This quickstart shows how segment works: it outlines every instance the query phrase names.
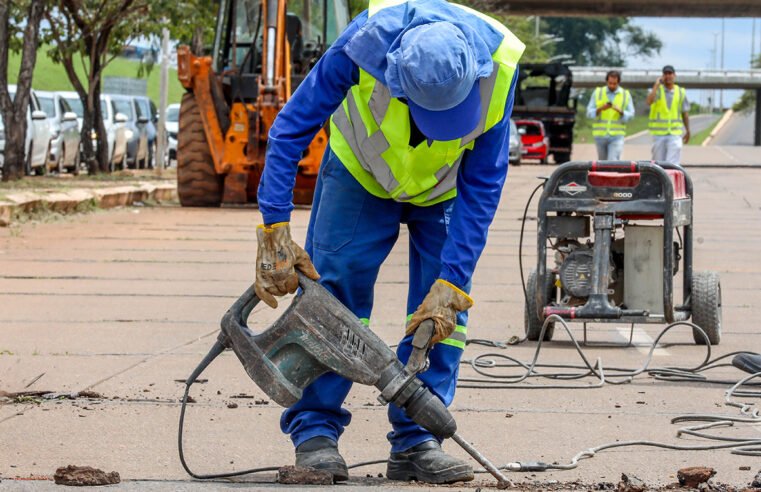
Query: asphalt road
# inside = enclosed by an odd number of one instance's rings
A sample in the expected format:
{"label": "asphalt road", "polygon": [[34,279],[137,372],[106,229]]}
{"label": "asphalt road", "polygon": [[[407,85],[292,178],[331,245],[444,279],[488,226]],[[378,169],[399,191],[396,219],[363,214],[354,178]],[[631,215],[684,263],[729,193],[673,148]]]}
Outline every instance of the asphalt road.
{"label": "asphalt road", "polygon": [[[222,314],[252,281],[256,246],[254,228],[261,218],[255,209],[193,209],[144,207],[92,214],[0,230],[0,389],[11,392],[27,390],[70,392],[89,389],[102,395],[94,399],[24,400],[0,405],[0,490],[43,490],[54,487],[49,479],[57,467],[74,464],[118,471],[126,482],[117,490],[217,490],[244,486],[222,482],[200,483],[190,480],[178,462],[176,435],[182,383],[213,343]],[[641,439],[695,447],[708,441],[675,434],[686,423],[671,424],[673,418],[686,414],[714,414],[739,418],[739,409],[724,404],[725,391],[744,374],[730,367],[718,367],[708,375],[725,382],[719,384],[661,381],[642,373],[630,384],[597,386],[597,378],[561,381],[531,378],[523,388],[460,388],[451,407],[461,434],[497,464],[533,460],[566,463],[581,450],[605,443]],[[723,290],[723,340],[712,356],[739,350],[761,351],[761,296],[755,280],[761,273],[757,247],[761,239],[761,171],[753,169],[693,169],[695,188],[695,269],[719,271]],[[233,354],[225,353],[203,374],[207,381],[194,387],[186,424],[186,456],[191,467],[200,473],[293,463],[292,445],[279,429],[280,409],[250,381]],[[503,341],[523,334],[523,298],[518,267],[518,238],[525,200],[550,166],[513,166],[473,282],[469,337]],[[739,487],[747,486],[760,467],[757,457],[733,455],[727,450],[686,452],[644,447],[630,447],[601,452],[569,471],[511,473],[510,478],[526,489],[549,488],[550,480],[585,490],[618,483],[622,473],[633,474],[654,486],[675,483],[678,468],[707,464],[717,470],[716,480]],[[388,457],[386,409],[378,404],[374,389],[355,385],[346,403],[353,416],[339,447],[349,463]],[[408,272],[408,233],[403,226],[396,246],[381,270],[376,288],[372,327],[389,345],[402,335]],[[662,325],[636,327],[633,347],[586,346],[587,359],[601,363],[608,380],[615,380],[613,367],[640,369]],[[653,355],[652,366],[693,367],[705,359],[705,348],[694,346],[689,326],[670,331]],[[567,333],[558,327],[553,341],[542,346],[539,363],[583,365]],[[403,485],[383,480],[383,464],[354,469],[347,490],[371,487],[396,491]],[[528,342],[502,349],[469,344],[463,356],[466,361],[490,352],[530,362],[538,346]],[[590,341],[623,344],[628,338],[628,325],[592,324],[589,330]],[[761,439],[760,422],[713,430],[724,436]],[[254,331],[265,328],[278,313],[259,305],[248,322]],[[309,210],[295,210],[292,221],[294,238],[303,243]],[[528,222],[524,252],[526,269],[535,261],[534,220]],[[243,478],[246,486],[273,487],[273,473]],[[459,489],[494,486],[492,478],[482,475]],[[461,365],[460,378],[480,378],[469,363]],[[517,375],[525,371],[502,367],[489,372]],[[463,458],[466,454],[449,441],[444,448]],[[572,323],[571,332],[581,339],[582,326]],[[406,485],[404,489],[425,490],[420,485]],[[505,363],[491,354],[485,359]]]}
{"label": "asphalt road", "polygon": [[724,126],[710,143],[710,145],[722,146],[753,145],[755,111],[750,112],[734,113]]}
{"label": "asphalt road", "polygon": [[[690,124],[691,134],[694,135],[708,127],[716,121],[721,115],[707,114],[701,114],[690,117]],[[653,140],[651,135],[648,132],[633,138],[626,138],[626,145],[651,145]]]}

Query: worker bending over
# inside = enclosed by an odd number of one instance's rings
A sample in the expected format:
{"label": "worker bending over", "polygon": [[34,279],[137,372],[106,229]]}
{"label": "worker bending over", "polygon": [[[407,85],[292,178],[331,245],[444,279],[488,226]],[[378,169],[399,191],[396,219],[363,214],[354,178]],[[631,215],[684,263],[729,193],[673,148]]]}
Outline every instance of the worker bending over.
{"label": "worker bending over", "polygon": [[680,165],[682,145],[688,143],[690,138],[689,117],[690,104],[686,97],[685,90],[675,83],[676,76],[674,66],[666,65],[662,71],[662,76],[655,83],[646,100],[650,107],[649,128],[654,140],[652,150],[652,160],[657,161],[663,161]]}
{"label": "worker bending over", "polygon": [[595,141],[599,160],[620,160],[624,144],[624,139],[626,135],[626,123],[634,116],[634,106],[630,92],[620,86],[621,78],[621,73],[615,70],[610,70],[606,76],[606,85],[595,89],[589,101],[587,108],[587,117],[594,120],[593,127],[593,134]]}
{"label": "worker bending over", "polygon": [[[256,293],[264,302],[276,308],[275,297],[294,292],[298,286],[295,268],[318,281],[362,320],[370,325],[374,288],[379,269],[396,242],[403,223],[409,231],[409,282],[406,332],[396,354],[404,364],[411,353],[411,336],[422,321],[433,318],[436,327],[429,367],[419,378],[448,406],[454,397],[460,357],[465,346],[467,310],[474,302],[469,296],[471,277],[486,240],[487,231],[497,209],[508,166],[509,126],[518,61],[525,47],[506,27],[479,12],[440,0],[370,0],[369,9],[358,16],[327,51],[280,112],[269,133],[265,167],[257,195],[264,224],[257,229]],[[347,467],[336,446],[352,415],[342,406],[352,382],[328,372],[305,389],[301,400],[282,414],[281,427],[296,447],[296,464],[330,471],[337,482],[348,478]],[[443,453],[438,439],[411,420],[399,407],[389,406],[391,453],[386,474],[389,479],[444,483],[473,479],[473,470],[466,462]],[[302,152],[330,116],[330,142],[321,164],[304,250],[292,240],[289,226],[295,177]]]}

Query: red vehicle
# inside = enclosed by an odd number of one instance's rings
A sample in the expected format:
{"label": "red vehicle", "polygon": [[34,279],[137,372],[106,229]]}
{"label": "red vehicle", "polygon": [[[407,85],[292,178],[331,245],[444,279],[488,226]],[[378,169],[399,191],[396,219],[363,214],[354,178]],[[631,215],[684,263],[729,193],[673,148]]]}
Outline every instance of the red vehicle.
{"label": "red vehicle", "polygon": [[545,128],[542,122],[537,120],[517,120],[516,123],[523,145],[523,159],[537,159],[543,164],[548,163],[549,138],[545,131]]}

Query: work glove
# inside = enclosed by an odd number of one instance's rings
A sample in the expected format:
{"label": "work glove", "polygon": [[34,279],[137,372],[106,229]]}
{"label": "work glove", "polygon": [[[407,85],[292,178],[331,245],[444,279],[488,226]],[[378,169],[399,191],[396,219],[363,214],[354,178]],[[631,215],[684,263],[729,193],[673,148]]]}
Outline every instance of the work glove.
{"label": "work glove", "polygon": [[430,319],[434,322],[434,334],[431,341],[430,346],[447,338],[455,331],[457,313],[469,309],[473,304],[472,298],[467,294],[452,284],[439,278],[432,286],[428,293],[407,324],[406,335],[413,334],[423,321]]}
{"label": "work glove", "polygon": [[278,304],[275,297],[295,292],[299,286],[296,268],[313,281],[319,279],[319,275],[315,269],[308,254],[296,243],[291,238],[289,223],[283,222],[271,225],[260,225],[257,229],[258,250],[257,248],[255,293],[258,297],[272,308],[277,308]]}

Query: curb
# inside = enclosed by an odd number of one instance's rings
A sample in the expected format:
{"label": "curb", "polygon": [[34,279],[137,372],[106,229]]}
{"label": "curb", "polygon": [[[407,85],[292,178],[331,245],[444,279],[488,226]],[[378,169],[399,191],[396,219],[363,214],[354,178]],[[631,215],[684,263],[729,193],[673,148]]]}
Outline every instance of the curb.
{"label": "curb", "polygon": [[115,187],[89,190],[85,189],[77,189],[66,191],[42,191],[34,192],[24,191],[6,195],[4,199],[0,201],[0,227],[10,226],[18,212],[32,212],[36,210],[45,209],[64,214],[73,213],[89,205],[105,209],[131,205],[137,202],[142,202],[150,199],[160,203],[177,199],[176,184],[162,184],[156,185],[145,183],[139,185]]}
{"label": "curb", "polygon": [[708,146],[718,133],[727,123],[734,113],[733,109],[728,109],[713,129],[707,138],[702,142],[701,146]]}

